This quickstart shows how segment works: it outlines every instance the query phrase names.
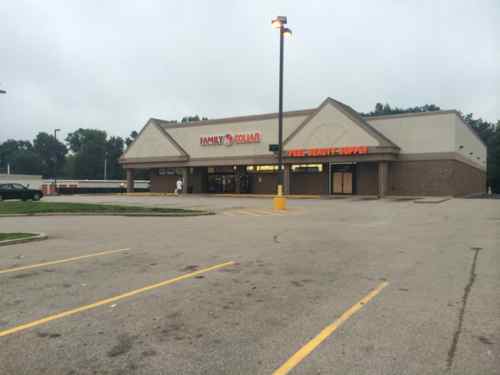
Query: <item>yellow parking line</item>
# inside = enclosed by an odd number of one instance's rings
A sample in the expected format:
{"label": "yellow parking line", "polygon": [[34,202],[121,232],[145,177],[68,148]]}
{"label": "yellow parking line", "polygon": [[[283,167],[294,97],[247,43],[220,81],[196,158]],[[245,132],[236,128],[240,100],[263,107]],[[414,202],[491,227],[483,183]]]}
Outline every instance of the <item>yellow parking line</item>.
{"label": "yellow parking line", "polygon": [[189,273],[135,290],[93,303],[69,310],[21,325],[2,331],[0,331],[0,337],[10,335],[22,331],[59,319],[69,316],[104,305],[108,304],[143,293],[164,286],[176,283],[183,280],[196,276],[203,273],[230,266],[235,264],[234,260],[229,262],[223,263]]}
{"label": "yellow parking line", "polygon": [[90,254],[58,260],[45,262],[32,265],[13,268],[2,270],[0,270],[0,274],[4,274],[9,273],[22,271],[37,268],[64,263],[94,257],[113,254],[119,252],[130,250],[129,248],[106,251]]}
{"label": "yellow parking line", "polygon": [[369,293],[358,302],[352,306],[346,311],[335,321],[322,330],[319,334],[307,343],[291,357],[279,368],[272,375],[284,375],[290,372],[294,368],[314,350],[325,340],[332,334],[345,322],[353,315],[357,312],[367,303],[380,293],[388,284],[388,282],[383,282],[376,288]]}

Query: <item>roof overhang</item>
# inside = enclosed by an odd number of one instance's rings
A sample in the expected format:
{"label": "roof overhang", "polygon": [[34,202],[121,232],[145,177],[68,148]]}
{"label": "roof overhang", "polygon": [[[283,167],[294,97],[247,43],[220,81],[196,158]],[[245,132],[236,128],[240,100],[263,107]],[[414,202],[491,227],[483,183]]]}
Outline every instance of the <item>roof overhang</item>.
{"label": "roof overhang", "polygon": [[[251,155],[234,157],[204,158],[144,158],[128,159],[125,161],[121,161],[122,167],[133,169],[147,169],[177,167],[205,167],[214,166],[259,165],[276,164],[278,160],[277,156],[273,154],[266,154],[264,155]],[[324,157],[303,157],[299,158],[286,156],[283,159],[285,164],[324,163],[347,162],[367,162],[388,161],[397,160],[399,155],[399,148],[391,147],[368,147],[368,152],[365,154],[344,156],[340,155]]]}

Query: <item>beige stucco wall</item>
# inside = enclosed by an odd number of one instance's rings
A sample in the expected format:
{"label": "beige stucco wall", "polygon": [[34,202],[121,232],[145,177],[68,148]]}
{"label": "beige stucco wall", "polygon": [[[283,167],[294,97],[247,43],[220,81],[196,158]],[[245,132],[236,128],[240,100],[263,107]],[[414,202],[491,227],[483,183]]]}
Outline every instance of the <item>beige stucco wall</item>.
{"label": "beige stucco wall", "polygon": [[454,138],[455,120],[456,114],[452,113],[444,113],[444,114],[397,117],[366,118],[367,122],[400,147],[402,154],[407,153],[426,153],[453,152],[455,149]]}
{"label": "beige stucco wall", "polygon": [[358,125],[354,123],[351,119],[331,104],[327,104],[303,127],[287,144],[284,149],[287,150],[301,148],[343,147],[344,146],[379,146],[379,142]]}
{"label": "beige stucco wall", "polygon": [[[278,133],[278,118],[273,119],[246,121],[230,123],[183,127],[167,128],[168,132],[190,156],[192,158],[216,158],[271,154],[268,150],[269,144],[277,143]],[[253,133],[259,131],[262,135],[262,139],[260,143],[248,144],[234,144],[230,146],[220,145],[216,145],[200,146],[200,137],[205,136],[215,136],[219,135],[245,133]],[[284,118],[283,127],[284,136],[285,138],[303,122],[306,116],[292,116]]]}
{"label": "beige stucco wall", "polygon": [[[477,164],[482,168],[486,168],[487,150],[483,143],[476,137],[459,116],[455,116],[455,150],[461,155],[467,159]],[[471,151],[474,154],[470,155]],[[464,148],[460,148],[461,145]],[[477,158],[481,158],[478,160]]]}
{"label": "beige stucco wall", "polygon": [[[479,168],[484,170],[486,167],[486,148],[478,138],[472,132],[454,110],[443,113],[401,116],[373,118],[367,118],[368,123],[381,132],[401,147],[401,154],[431,154],[436,155],[440,153],[454,153],[458,157],[463,156]],[[465,146],[460,150],[460,145]],[[476,160],[478,156],[481,160]],[[469,152],[473,152],[472,156]]]}
{"label": "beige stucco wall", "polygon": [[161,130],[157,126],[152,123],[148,123],[134,143],[129,148],[124,155],[125,158],[157,157],[166,157],[179,156],[181,155],[178,149],[172,144]]}

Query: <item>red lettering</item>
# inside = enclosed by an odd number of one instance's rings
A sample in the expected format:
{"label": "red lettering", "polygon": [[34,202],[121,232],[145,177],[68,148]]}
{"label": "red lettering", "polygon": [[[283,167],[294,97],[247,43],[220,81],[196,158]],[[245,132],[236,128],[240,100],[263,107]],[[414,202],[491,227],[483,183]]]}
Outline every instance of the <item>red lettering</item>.
{"label": "red lettering", "polygon": [[[368,146],[347,146],[345,147],[316,148],[306,149],[295,149],[287,151],[287,156],[292,157],[319,157],[341,155],[345,155],[368,154]],[[254,142],[258,139],[261,139],[255,137],[259,134],[257,133],[253,135],[252,142]]]}

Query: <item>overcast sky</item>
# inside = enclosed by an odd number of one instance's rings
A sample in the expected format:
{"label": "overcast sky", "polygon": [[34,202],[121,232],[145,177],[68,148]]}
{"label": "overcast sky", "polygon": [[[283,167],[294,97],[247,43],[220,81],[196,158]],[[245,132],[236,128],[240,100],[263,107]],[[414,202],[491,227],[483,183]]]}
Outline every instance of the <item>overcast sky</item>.
{"label": "overcast sky", "polygon": [[39,131],[63,130],[62,137],[80,127],[105,129],[109,135],[127,136],[132,130],[140,130],[148,118],[176,119],[195,114],[212,118],[272,112],[277,110],[279,34],[269,24],[274,15],[286,15],[294,34],[285,45],[285,111],[316,107],[327,95],[342,101],[359,111],[369,111],[379,101],[403,107],[433,103],[444,109],[457,109],[493,121],[500,119],[500,0],[377,0],[321,1],[223,0],[211,1],[127,0],[43,1],[1,0],[0,5],[0,89],[8,90],[6,95],[0,95],[0,142],[8,138],[32,139]]}

